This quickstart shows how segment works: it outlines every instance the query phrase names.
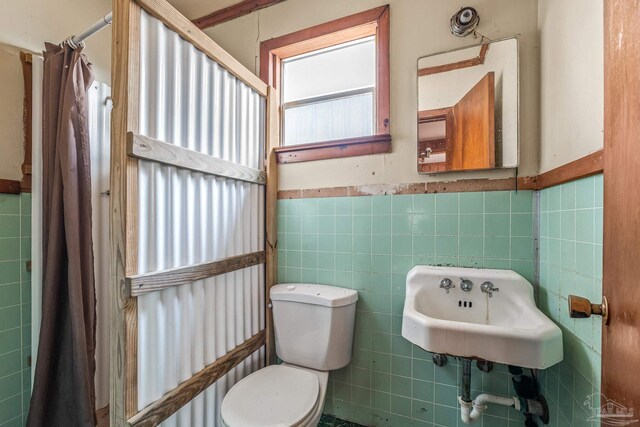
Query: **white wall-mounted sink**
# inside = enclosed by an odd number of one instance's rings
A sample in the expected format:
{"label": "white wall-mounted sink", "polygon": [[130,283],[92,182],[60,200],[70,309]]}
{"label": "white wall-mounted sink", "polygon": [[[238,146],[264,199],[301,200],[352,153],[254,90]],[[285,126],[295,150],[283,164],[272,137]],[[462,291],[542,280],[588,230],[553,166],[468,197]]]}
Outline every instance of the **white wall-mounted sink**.
{"label": "white wall-mounted sink", "polygon": [[[563,359],[562,337],[561,330],[536,307],[533,294],[533,286],[515,271],[505,270],[424,266],[416,266],[408,273],[402,327],[402,336],[427,351],[468,358],[476,358],[523,367],[541,369],[554,365]],[[498,290],[490,294],[480,290],[483,282],[491,282]],[[465,292],[460,285],[464,278],[474,284],[469,292]],[[450,279],[454,287],[447,289],[440,286],[443,279]]]}

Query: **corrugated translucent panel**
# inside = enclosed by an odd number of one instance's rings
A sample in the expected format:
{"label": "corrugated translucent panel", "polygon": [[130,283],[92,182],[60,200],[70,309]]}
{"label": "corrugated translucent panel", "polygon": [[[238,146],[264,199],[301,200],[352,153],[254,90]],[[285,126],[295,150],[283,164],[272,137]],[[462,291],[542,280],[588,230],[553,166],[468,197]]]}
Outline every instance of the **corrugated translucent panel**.
{"label": "corrugated translucent panel", "polygon": [[141,26],[141,76],[140,83],[141,97],[139,130],[141,134],[227,160],[258,169],[262,166],[265,124],[266,100],[215,62],[156,19],[143,12]]}
{"label": "corrugated translucent panel", "polygon": [[144,407],[199,371],[207,364],[216,360],[263,328],[263,314],[264,287],[260,285],[264,280],[261,266],[255,266],[239,271],[139,297],[138,314],[139,347],[138,351],[139,401],[144,402],[139,407]]}
{"label": "corrugated translucent panel", "polygon": [[110,278],[109,204],[108,192],[109,188],[110,150],[110,136],[111,90],[109,86],[102,83],[95,82],[88,91],[89,99],[89,121],[91,165],[92,230],[93,248],[95,260],[96,316],[96,372],[95,377],[96,407],[101,408],[109,404],[109,300],[108,289]]}
{"label": "corrugated translucent panel", "polygon": [[[176,145],[257,169],[262,169],[266,103],[262,97],[150,15],[143,11],[141,26],[140,133]],[[264,328],[264,267],[260,265],[138,297],[138,404],[140,410]],[[226,179],[146,161],[139,161],[139,226],[138,273],[146,273],[264,250],[264,186]],[[262,349],[199,396],[163,424],[174,426],[218,426],[219,403],[230,386],[243,376],[262,366]]]}
{"label": "corrugated translucent panel", "polygon": [[163,427],[175,427],[184,426],[203,427],[216,426],[220,425],[220,409],[222,401],[227,391],[237,382],[250,373],[263,367],[264,356],[264,348],[261,348],[246,359],[215,383],[182,408],[172,416],[162,423]]}
{"label": "corrugated translucent panel", "polygon": [[336,98],[287,108],[284,112],[284,145],[292,145],[373,135],[373,92],[364,93],[340,98]]}

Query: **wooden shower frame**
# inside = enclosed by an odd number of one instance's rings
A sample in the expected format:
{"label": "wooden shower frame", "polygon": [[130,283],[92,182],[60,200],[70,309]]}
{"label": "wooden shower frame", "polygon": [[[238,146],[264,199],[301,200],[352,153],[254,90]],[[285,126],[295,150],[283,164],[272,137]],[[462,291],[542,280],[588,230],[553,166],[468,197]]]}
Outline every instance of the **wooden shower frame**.
{"label": "wooden shower frame", "polygon": [[[276,223],[277,173],[274,147],[279,146],[279,98],[275,90],[263,82],[164,0],[113,0],[112,72],[111,181],[110,227],[112,255],[110,297],[111,342],[110,426],[154,426],[166,419],[262,346],[266,345],[266,364],[276,361],[271,311],[266,307],[266,327],[249,339],[143,409],[138,412],[137,375],[138,353],[137,296],[146,293],[259,264],[265,264],[266,305],[269,306],[269,289],[276,283],[277,267],[277,232]],[[256,171],[139,135],[140,23],[142,10],[148,12],[265,98],[267,107],[264,171]],[[142,275],[137,272],[138,224],[138,163],[140,158],[191,169],[198,165],[198,171],[234,179],[266,185],[265,198],[265,251],[239,255],[218,261]]]}

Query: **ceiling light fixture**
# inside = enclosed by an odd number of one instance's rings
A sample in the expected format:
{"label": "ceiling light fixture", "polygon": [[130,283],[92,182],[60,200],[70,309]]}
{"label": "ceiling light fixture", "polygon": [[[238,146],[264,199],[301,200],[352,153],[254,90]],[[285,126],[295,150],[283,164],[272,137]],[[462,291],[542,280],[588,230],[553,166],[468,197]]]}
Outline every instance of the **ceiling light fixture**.
{"label": "ceiling light fixture", "polygon": [[464,7],[451,17],[450,25],[451,33],[456,36],[463,37],[472,33],[478,25],[480,20],[478,12],[472,7]]}

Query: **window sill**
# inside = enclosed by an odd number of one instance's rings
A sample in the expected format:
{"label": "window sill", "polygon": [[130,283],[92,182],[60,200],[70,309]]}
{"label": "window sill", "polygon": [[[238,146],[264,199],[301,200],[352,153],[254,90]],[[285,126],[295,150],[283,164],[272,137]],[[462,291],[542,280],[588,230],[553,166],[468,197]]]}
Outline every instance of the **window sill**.
{"label": "window sill", "polygon": [[382,134],[363,137],[345,139],[325,142],[295,145],[296,146],[283,146],[275,149],[276,153],[277,163],[282,164],[351,157],[376,154],[387,153],[391,152],[391,134]]}

